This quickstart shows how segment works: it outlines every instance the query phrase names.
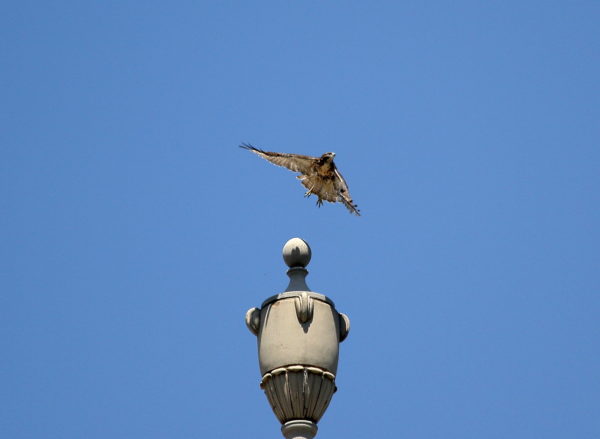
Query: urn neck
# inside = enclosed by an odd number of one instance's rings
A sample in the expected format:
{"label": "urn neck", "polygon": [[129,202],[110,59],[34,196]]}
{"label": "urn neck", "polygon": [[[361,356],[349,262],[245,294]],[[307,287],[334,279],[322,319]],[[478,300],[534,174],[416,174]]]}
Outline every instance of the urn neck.
{"label": "urn neck", "polygon": [[305,279],[308,273],[308,271],[304,267],[296,266],[291,268],[286,272],[290,279],[286,292],[293,291],[310,291]]}

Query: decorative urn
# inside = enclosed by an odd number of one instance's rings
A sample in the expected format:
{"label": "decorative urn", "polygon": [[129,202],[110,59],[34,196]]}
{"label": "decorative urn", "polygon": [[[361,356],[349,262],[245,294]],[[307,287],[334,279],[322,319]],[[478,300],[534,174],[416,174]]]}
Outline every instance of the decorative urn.
{"label": "decorative urn", "polygon": [[251,308],[246,314],[246,324],[251,332],[257,336],[259,363],[262,379],[260,384],[275,414],[281,423],[283,435],[287,438],[313,438],[317,431],[317,424],[327,408],[336,389],[335,378],[337,371],[339,352],[339,343],[345,339],[350,329],[349,317],[337,312],[333,301],[324,295],[310,291],[305,280],[308,273],[306,268],[311,258],[311,250],[308,244],[300,238],[292,238],[283,247],[283,258],[288,267],[289,285],[285,291],[266,299],[260,308]]}

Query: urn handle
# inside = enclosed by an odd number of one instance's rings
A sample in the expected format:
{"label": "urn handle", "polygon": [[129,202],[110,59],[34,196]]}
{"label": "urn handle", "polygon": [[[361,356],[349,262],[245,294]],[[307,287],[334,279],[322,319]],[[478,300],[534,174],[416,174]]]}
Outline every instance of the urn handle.
{"label": "urn handle", "polygon": [[254,335],[258,335],[260,324],[260,309],[255,307],[248,310],[245,317],[245,322],[248,328]]}
{"label": "urn handle", "polygon": [[338,341],[342,342],[348,335],[350,330],[350,320],[348,316],[342,313],[339,313],[340,333],[340,340]]}

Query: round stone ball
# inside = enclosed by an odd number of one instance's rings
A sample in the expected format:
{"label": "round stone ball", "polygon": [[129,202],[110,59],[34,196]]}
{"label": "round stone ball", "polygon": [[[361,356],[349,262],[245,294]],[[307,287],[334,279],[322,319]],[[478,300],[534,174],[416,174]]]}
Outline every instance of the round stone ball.
{"label": "round stone ball", "polygon": [[299,238],[292,238],[286,242],[283,248],[283,259],[288,267],[306,267],[309,263],[311,259],[311,250],[309,245],[303,240]]}

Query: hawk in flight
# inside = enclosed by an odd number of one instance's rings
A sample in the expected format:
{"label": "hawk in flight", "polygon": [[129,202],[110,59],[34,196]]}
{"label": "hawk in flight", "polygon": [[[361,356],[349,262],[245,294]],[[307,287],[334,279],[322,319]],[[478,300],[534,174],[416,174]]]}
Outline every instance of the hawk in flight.
{"label": "hawk in flight", "polygon": [[334,203],[339,202],[343,203],[350,212],[360,216],[359,211],[351,198],[347,184],[333,161],[335,153],[329,152],[324,154],[320,157],[316,157],[294,154],[264,151],[247,144],[241,144],[240,147],[251,151],[274,164],[280,166],[287,168],[292,171],[301,173],[297,177],[308,190],[305,194],[305,197],[315,194],[318,198],[317,203],[319,207],[323,204],[323,200]]}

